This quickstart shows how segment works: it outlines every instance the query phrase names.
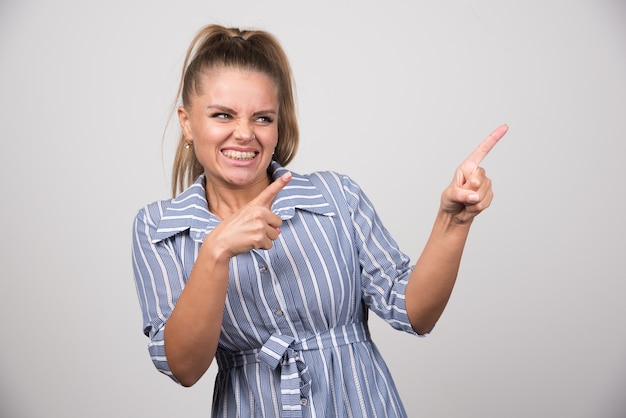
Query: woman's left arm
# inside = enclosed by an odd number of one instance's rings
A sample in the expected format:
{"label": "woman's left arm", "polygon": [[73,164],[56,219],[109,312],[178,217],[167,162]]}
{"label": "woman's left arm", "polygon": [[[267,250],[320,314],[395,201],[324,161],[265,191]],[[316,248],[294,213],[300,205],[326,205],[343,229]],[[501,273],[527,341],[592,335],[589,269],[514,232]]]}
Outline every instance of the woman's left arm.
{"label": "woman's left arm", "polygon": [[406,290],[406,309],[413,329],[420,334],[426,334],[432,330],[445,308],[455,284],[465,243],[474,218],[491,204],[493,196],[490,179],[486,177],[484,169],[478,165],[508,130],[508,125],[502,125],[492,132],[459,167],[451,184],[442,192],[441,205],[428,241],[411,274]]}

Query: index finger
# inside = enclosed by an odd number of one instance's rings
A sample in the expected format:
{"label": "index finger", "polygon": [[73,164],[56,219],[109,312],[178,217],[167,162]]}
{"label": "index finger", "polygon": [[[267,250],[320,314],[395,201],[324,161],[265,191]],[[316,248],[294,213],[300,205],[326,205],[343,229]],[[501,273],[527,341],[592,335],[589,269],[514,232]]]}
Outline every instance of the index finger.
{"label": "index finger", "polygon": [[277,195],[285,186],[290,181],[292,176],[290,172],[286,172],[281,176],[277,179],[268,185],[254,200],[258,204],[270,208],[272,203],[274,199]]}
{"label": "index finger", "polygon": [[505,135],[509,128],[507,124],[503,124],[497,128],[486,138],[485,138],[463,163],[462,166],[468,167],[472,173],[478,167],[480,163],[491,150],[500,139]]}

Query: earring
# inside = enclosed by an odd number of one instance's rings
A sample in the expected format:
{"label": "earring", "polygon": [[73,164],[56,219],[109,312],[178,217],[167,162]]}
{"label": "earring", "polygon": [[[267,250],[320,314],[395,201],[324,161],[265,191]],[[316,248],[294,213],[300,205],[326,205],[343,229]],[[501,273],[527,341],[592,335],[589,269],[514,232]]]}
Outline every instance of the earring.
{"label": "earring", "polygon": [[191,148],[191,144],[193,143],[190,142],[186,142],[185,145],[185,149],[187,149],[187,150]]}

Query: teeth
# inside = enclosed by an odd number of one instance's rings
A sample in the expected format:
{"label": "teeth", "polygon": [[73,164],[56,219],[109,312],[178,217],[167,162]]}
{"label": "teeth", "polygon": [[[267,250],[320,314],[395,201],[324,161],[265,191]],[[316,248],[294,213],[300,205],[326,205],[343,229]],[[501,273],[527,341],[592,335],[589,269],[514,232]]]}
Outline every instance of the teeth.
{"label": "teeth", "polygon": [[253,159],[256,155],[256,153],[254,152],[244,152],[232,150],[226,150],[222,152],[225,156],[232,159],[241,160],[249,160]]}

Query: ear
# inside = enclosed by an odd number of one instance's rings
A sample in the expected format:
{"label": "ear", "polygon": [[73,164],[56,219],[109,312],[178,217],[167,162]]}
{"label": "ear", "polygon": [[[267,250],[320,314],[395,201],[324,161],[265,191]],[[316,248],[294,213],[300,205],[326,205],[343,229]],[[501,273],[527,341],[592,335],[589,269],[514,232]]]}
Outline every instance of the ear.
{"label": "ear", "polygon": [[185,139],[187,142],[193,141],[193,137],[191,129],[191,123],[189,111],[182,105],[178,107],[177,112],[179,120],[180,125],[182,129]]}

